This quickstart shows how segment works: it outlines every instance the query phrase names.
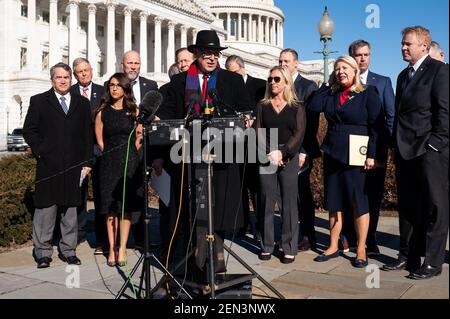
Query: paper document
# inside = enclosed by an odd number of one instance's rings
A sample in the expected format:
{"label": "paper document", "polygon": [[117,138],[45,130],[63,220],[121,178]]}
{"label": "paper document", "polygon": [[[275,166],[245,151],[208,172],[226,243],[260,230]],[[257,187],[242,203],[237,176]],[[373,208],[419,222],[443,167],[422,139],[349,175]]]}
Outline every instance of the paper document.
{"label": "paper document", "polygon": [[83,168],[81,171],[79,183],[79,187],[81,187],[86,176],[86,173],[85,175]]}
{"label": "paper document", "polygon": [[170,202],[170,184],[171,180],[170,175],[165,171],[167,170],[162,169],[162,172],[160,176],[157,176],[154,172],[153,170],[152,174],[151,183],[152,187],[158,195],[164,204],[168,207]]}
{"label": "paper document", "polygon": [[360,135],[349,135],[349,165],[356,166],[364,166],[365,161],[367,157],[367,150],[369,138],[368,136]]}

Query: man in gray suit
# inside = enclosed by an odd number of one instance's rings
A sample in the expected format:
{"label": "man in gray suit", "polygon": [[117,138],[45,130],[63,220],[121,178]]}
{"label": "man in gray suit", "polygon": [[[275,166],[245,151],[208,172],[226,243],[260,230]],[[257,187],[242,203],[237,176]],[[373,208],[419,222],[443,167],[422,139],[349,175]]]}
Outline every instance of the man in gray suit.
{"label": "man in gray suit", "polygon": [[321,156],[321,153],[316,136],[319,124],[319,113],[309,112],[307,106],[313,92],[317,90],[318,86],[313,82],[301,76],[298,71],[298,53],[293,49],[288,48],[281,51],[279,59],[279,65],[287,67],[292,75],[298,100],[306,107],[306,113],[307,121],[305,134],[299,158],[299,166],[303,169],[298,179],[299,193],[299,200],[298,204],[299,210],[300,229],[298,251],[305,251],[316,248],[316,239],[314,226],[315,218],[315,209],[313,197],[310,184],[310,176],[313,166],[313,159]]}

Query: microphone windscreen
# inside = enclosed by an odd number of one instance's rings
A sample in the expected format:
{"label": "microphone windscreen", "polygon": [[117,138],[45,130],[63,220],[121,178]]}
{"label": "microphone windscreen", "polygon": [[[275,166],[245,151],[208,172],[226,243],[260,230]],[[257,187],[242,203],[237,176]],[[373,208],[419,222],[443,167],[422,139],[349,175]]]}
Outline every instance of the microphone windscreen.
{"label": "microphone windscreen", "polygon": [[157,91],[153,90],[148,92],[147,92],[144,96],[139,106],[140,110],[140,112],[147,114],[154,114],[163,101],[163,97],[161,93]]}
{"label": "microphone windscreen", "polygon": [[196,94],[195,92],[190,95],[190,102],[193,104],[202,102],[201,101],[201,97],[197,92]]}
{"label": "microphone windscreen", "polygon": [[218,92],[216,88],[212,88],[208,91],[208,95],[215,100],[216,100],[220,99],[218,97]]}

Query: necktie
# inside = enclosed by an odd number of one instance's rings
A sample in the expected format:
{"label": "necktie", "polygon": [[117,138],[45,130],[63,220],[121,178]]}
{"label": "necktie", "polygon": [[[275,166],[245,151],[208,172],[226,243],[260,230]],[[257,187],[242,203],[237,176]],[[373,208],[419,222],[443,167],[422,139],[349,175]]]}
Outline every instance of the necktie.
{"label": "necktie", "polygon": [[82,96],[88,98],[89,98],[87,92],[89,88],[87,87],[83,87],[82,90]]}
{"label": "necktie", "polygon": [[411,66],[409,66],[407,73],[407,75],[405,79],[404,85],[404,89],[406,89],[406,88],[410,82],[413,77],[415,73],[415,71],[413,67]]}
{"label": "necktie", "polygon": [[61,104],[60,102],[63,111],[64,111],[65,114],[69,113],[68,112],[68,107],[65,101],[67,99],[63,96],[61,96],[60,101],[61,99]]}
{"label": "necktie", "polygon": [[207,91],[208,79],[208,75],[204,74],[203,77],[202,94],[202,100],[204,103],[207,99],[208,95]]}

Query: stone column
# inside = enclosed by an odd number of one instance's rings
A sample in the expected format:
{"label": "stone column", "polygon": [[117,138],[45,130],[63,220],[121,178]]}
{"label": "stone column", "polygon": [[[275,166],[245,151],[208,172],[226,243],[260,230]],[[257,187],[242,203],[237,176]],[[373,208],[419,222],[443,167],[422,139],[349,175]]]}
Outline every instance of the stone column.
{"label": "stone column", "polygon": [[187,27],[183,25],[180,26],[181,37],[180,46],[185,48],[186,46],[187,48]]}
{"label": "stone column", "polygon": [[242,31],[241,27],[242,29],[242,13],[238,13],[238,24],[236,30],[237,34],[236,38],[238,42],[239,41],[241,40]]}
{"label": "stone column", "polygon": [[271,36],[270,39],[270,43],[271,45],[275,45],[276,41],[275,40],[275,19],[273,18],[270,19],[271,23],[271,27],[270,25],[271,30],[270,32]]}
{"label": "stone column", "polygon": [[231,34],[231,13],[229,12],[227,12],[227,40],[230,40]]}
{"label": "stone column", "polygon": [[[98,76],[97,75],[97,63],[98,65],[97,56],[96,23],[96,12],[97,8],[95,4],[92,3],[88,5],[88,59],[90,63],[93,70],[94,77]],[[102,74],[99,75],[102,76]]]}
{"label": "stone column", "polygon": [[132,48],[132,13],[133,9],[131,8],[132,7],[126,6],[123,11],[124,17],[124,52],[130,51]]}
{"label": "stone column", "polygon": [[57,33],[58,28],[57,19],[57,6],[58,0],[50,0],[49,5],[49,13],[50,17],[49,26],[49,67],[53,66],[61,60],[61,55],[58,50]]}
{"label": "stone column", "polygon": [[78,27],[78,13],[80,0],[69,0],[69,8],[70,12],[69,23],[69,65],[71,65],[75,58],[79,57],[79,50]]}
{"label": "stone column", "polygon": [[248,27],[248,41],[251,42],[253,41],[253,23],[252,14],[249,14]]}
{"label": "stone column", "polygon": [[283,26],[283,22],[280,22],[280,48],[283,48],[284,46],[284,38],[283,31],[284,27]]}
{"label": "stone column", "polygon": [[248,41],[248,21],[244,19],[243,20],[243,37],[244,41]]}
{"label": "stone column", "polygon": [[171,21],[168,21],[168,38],[167,55],[167,59],[166,57],[167,63],[167,71],[168,71],[170,67],[175,61],[175,23]]}
{"label": "stone column", "polygon": [[107,72],[106,72],[109,76],[116,72],[116,64],[115,41],[115,9],[118,1],[113,0],[109,0],[106,2],[107,8],[107,49],[106,53],[107,57]]}
{"label": "stone column", "polygon": [[270,30],[269,17],[266,16],[265,19],[265,41],[263,41],[267,44],[270,44]]}
{"label": "stone column", "polygon": [[281,47],[280,44],[280,21],[278,20],[276,21],[277,33],[277,44],[276,42],[277,47]]}
{"label": "stone column", "polygon": [[161,73],[161,46],[162,42],[161,39],[161,26],[162,20],[160,17],[156,16],[155,18],[154,16],[154,37],[155,35],[154,44],[155,49],[154,56],[154,70],[155,74],[157,73]]}
{"label": "stone column", "polygon": [[140,19],[140,44],[139,48],[141,59],[141,73],[145,74],[146,73],[148,72],[147,61],[147,18],[148,16],[146,12],[141,11],[139,15]]}
{"label": "stone column", "polygon": [[196,40],[197,32],[199,32],[195,29],[193,29],[191,30],[192,38],[192,44],[195,44]]}
{"label": "stone column", "polygon": [[263,31],[262,20],[262,16],[260,15],[258,15],[258,42],[262,43],[263,41]]}

